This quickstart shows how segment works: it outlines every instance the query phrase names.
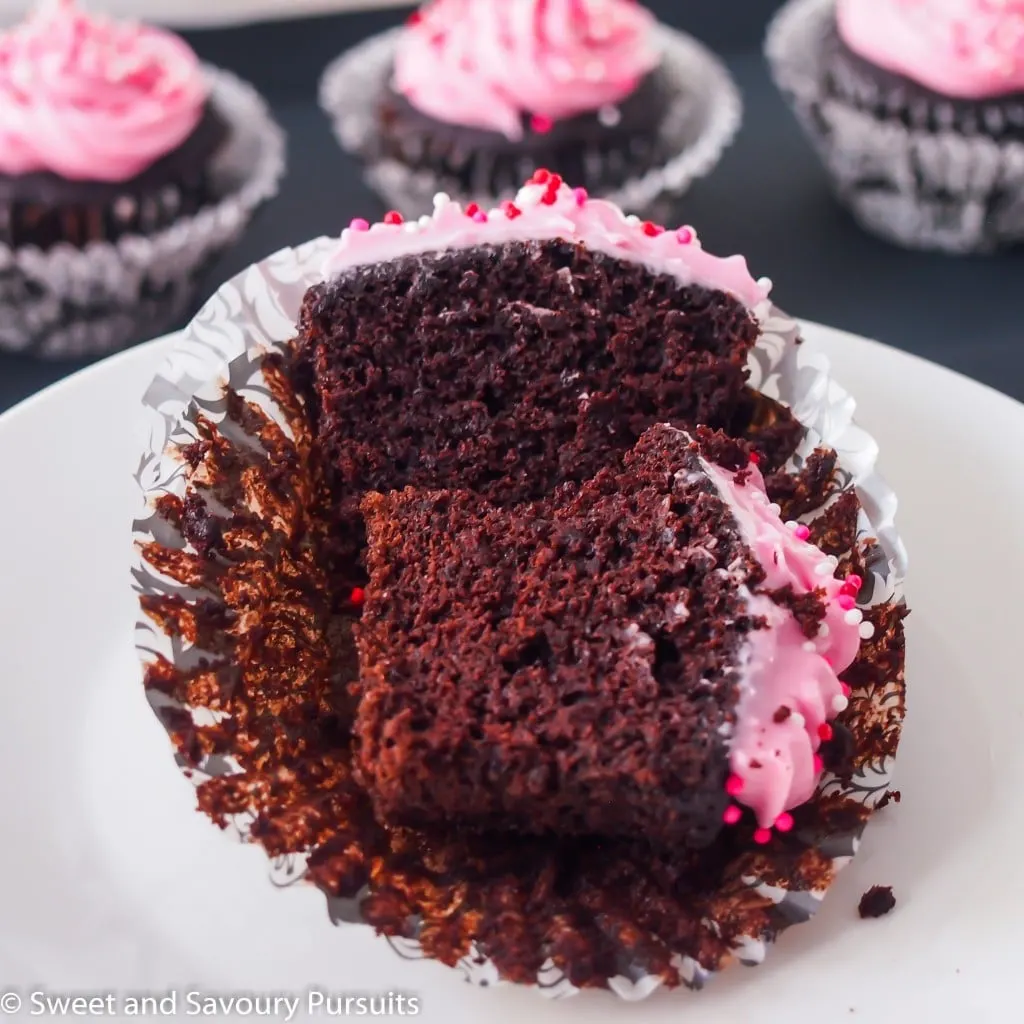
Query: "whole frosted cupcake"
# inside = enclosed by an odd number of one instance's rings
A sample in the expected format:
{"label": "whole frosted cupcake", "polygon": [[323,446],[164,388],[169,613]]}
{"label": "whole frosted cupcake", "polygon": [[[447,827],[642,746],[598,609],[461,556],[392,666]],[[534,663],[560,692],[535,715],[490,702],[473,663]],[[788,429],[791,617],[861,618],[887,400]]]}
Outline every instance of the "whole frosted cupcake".
{"label": "whole frosted cupcake", "polygon": [[282,167],[282,142],[260,99],[246,86],[222,72],[204,69],[186,42],[162,30],[85,13],[71,0],[56,0],[40,5],[23,23],[0,35],[0,312],[0,345],[61,354],[118,346],[138,332],[159,328],[162,317],[183,314],[191,275],[235,235],[257,204],[273,193]]}
{"label": "whole frosted cupcake", "polygon": [[693,179],[711,169],[735,131],[739,117],[739,98],[721,64],[692,39],[661,27],[644,7],[626,0],[435,0],[414,15],[403,29],[373,39],[340,58],[325,74],[321,96],[344,146],[368,163],[371,184],[408,215],[425,212],[438,188],[465,199],[494,200],[513,197],[520,182],[539,167],[550,167],[598,195],[611,196],[635,211],[647,211],[660,196],[680,193]]}
{"label": "whole frosted cupcake", "polygon": [[902,245],[959,252],[986,251],[1024,239],[1024,1],[1008,0],[791,0],[777,17],[768,37],[768,54],[776,78],[826,162],[839,195],[866,228]]}

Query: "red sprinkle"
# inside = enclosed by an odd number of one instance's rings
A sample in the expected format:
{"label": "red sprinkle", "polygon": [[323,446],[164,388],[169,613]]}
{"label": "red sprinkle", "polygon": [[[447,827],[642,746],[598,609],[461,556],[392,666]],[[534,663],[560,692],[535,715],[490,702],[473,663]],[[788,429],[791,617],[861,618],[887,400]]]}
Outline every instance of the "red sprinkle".
{"label": "red sprinkle", "polygon": [[758,466],[761,460],[760,455],[756,452],[752,451],[749,456],[749,464],[754,466]]}
{"label": "red sprinkle", "polygon": [[470,202],[465,209],[465,214],[472,218],[480,211],[479,205],[475,202]]}
{"label": "red sprinkle", "polygon": [[645,221],[642,225],[642,229],[645,235],[652,237],[656,237],[664,233],[665,229],[661,226],[657,225],[650,221]]}
{"label": "red sprinkle", "polygon": [[389,211],[383,218],[383,223],[390,225],[401,225],[404,221],[403,215],[396,211]]}
{"label": "red sprinkle", "polygon": [[841,687],[843,695],[847,697],[851,695],[852,691],[851,687],[846,682],[841,682]]}
{"label": "red sprinkle", "polygon": [[551,172],[545,168],[539,168],[527,182],[528,185],[541,184],[546,184],[551,178]]}
{"label": "red sprinkle", "polygon": [[364,603],[365,599],[365,590],[361,587],[354,587],[350,594],[349,600],[352,605],[358,607]]}
{"label": "red sprinkle", "polygon": [[756,843],[762,845],[769,843],[771,841],[772,835],[770,829],[764,828],[758,828],[753,834],[753,838]]}
{"label": "red sprinkle", "polygon": [[407,25],[414,26],[421,22],[423,17],[422,13],[420,11],[416,11],[408,16]]}
{"label": "red sprinkle", "polygon": [[522,215],[522,211],[510,200],[506,200],[501,205],[501,209],[509,219],[513,220]]}
{"label": "red sprinkle", "polygon": [[844,585],[850,587],[855,593],[860,591],[863,585],[863,580],[859,575],[851,574],[846,577]]}
{"label": "red sprinkle", "polygon": [[791,831],[794,825],[794,821],[792,815],[787,812],[783,812],[775,821],[775,827],[778,831],[783,833]]}
{"label": "red sprinkle", "polygon": [[820,755],[815,754],[813,760],[813,769],[816,774],[821,774],[824,770],[824,762]]}
{"label": "red sprinkle", "polygon": [[734,825],[739,822],[742,816],[742,812],[739,806],[735,805],[730,805],[725,810],[723,816],[724,823],[728,825]]}
{"label": "red sprinkle", "polygon": [[822,723],[818,729],[818,736],[822,742],[828,742],[833,738],[834,732],[832,726],[828,723]]}
{"label": "red sprinkle", "polygon": [[728,777],[725,784],[725,789],[728,794],[735,797],[741,793],[744,787],[744,781],[740,776],[733,774]]}
{"label": "red sprinkle", "polygon": [[531,117],[530,126],[535,133],[542,134],[550,133],[554,126],[554,121],[549,117],[541,115],[535,115]]}

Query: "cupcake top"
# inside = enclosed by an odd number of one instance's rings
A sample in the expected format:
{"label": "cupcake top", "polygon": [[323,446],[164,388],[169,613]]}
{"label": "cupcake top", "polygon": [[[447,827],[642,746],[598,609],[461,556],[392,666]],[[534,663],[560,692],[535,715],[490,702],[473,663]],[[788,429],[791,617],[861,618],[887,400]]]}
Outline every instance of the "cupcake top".
{"label": "cupcake top", "polygon": [[435,0],[413,16],[396,51],[393,87],[420,111],[442,122],[498,132],[515,141],[524,135],[524,120],[536,131],[547,131],[555,122],[621,102],[661,61],[653,38],[654,16],[632,0]]}
{"label": "cupcake top", "polygon": [[840,35],[851,50],[877,66],[902,75],[945,96],[963,99],[984,99],[1024,91],[1024,0],[837,0],[837,18]]}
{"label": "cupcake top", "polygon": [[398,212],[389,212],[382,223],[372,225],[359,217],[342,233],[340,245],[328,260],[324,272],[329,279],[351,268],[417,254],[515,242],[561,239],[581,243],[602,254],[647,266],[650,270],[675,276],[683,286],[694,284],[726,292],[756,311],[770,294],[771,280],[752,278],[743,256],[719,257],[706,253],[691,226],[671,230],[627,214],[611,202],[590,198],[585,189],[568,187],[559,176],[542,168],[524,185],[515,198],[488,212],[473,202],[464,208],[442,192],[434,198],[435,214],[405,223]]}
{"label": "cupcake top", "polygon": [[86,14],[71,0],[49,0],[38,7],[21,25],[0,34],[0,173],[11,176],[48,172],[73,181],[112,182],[129,181],[181,145],[200,124],[209,93],[197,57],[182,39],[161,30]]}

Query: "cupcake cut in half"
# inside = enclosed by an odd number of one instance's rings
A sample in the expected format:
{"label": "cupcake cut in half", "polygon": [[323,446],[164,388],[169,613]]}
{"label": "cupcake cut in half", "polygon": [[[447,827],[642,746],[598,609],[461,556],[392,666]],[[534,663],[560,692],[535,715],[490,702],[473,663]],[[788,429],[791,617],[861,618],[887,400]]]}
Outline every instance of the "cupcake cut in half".
{"label": "cupcake cut in half", "polygon": [[[423,187],[481,201],[510,197],[534,168],[548,166],[600,196],[660,191],[629,187],[674,166],[661,184],[661,191],[681,191],[684,177],[707,173],[735,129],[740,111],[737,94],[720,64],[693,40],[659,26],[650,12],[633,0],[434,0],[421,8],[397,34],[387,37],[372,107],[361,118],[352,89],[366,65],[344,58],[325,75],[324,104],[337,121],[343,143],[380,172],[374,176],[387,195],[408,214],[419,213]],[[401,178],[406,178],[408,201],[399,202]],[[688,152],[694,156],[692,168],[681,159]]]}

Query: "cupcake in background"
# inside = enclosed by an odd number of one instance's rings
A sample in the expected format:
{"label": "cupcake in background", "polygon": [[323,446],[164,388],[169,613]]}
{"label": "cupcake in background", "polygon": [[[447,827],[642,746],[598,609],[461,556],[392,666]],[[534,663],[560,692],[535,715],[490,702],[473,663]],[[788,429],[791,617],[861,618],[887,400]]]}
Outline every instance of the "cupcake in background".
{"label": "cupcake in background", "polygon": [[986,252],[1024,240],[1024,0],[791,0],[776,17],[768,35],[767,54],[775,78],[825,162],[839,198],[866,229],[902,246],[959,253]]}
{"label": "cupcake in background", "polygon": [[514,196],[520,182],[544,166],[635,213],[654,213],[715,165],[739,126],[741,100],[722,64],[694,39],[659,25],[651,13],[633,0],[435,0],[413,15],[403,28],[373,38],[338,58],[324,74],[320,96],[343,147],[365,162],[369,184],[406,216],[427,213],[439,189],[457,198],[489,204]]}
{"label": "cupcake in background", "polygon": [[14,27],[0,34],[0,347],[52,356],[77,355],[115,348],[157,332],[186,313],[196,274],[240,233],[257,206],[274,194],[283,169],[283,138],[258,94],[226,72],[204,67],[184,41],[166,31],[84,12],[71,0],[47,0]]}

